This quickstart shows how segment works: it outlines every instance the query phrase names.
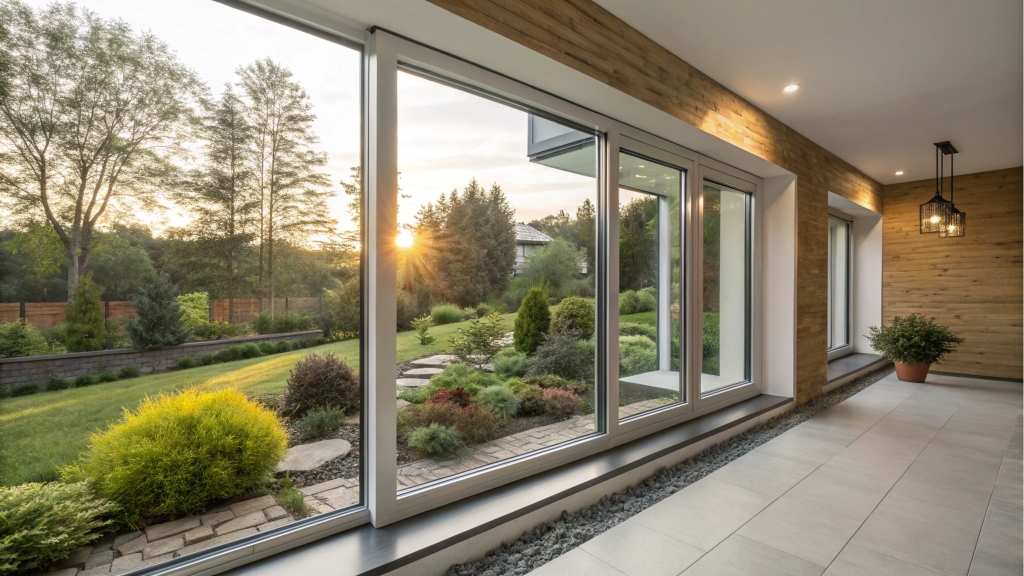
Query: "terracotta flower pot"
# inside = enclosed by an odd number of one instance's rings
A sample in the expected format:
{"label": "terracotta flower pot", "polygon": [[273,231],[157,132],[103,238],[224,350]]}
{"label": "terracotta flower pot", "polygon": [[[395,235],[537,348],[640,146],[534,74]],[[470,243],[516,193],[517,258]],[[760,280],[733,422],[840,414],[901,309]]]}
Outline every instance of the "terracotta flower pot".
{"label": "terracotta flower pot", "polygon": [[902,381],[911,382],[924,383],[930,368],[930,363],[925,362],[921,362],[913,364],[906,364],[894,362],[898,379]]}

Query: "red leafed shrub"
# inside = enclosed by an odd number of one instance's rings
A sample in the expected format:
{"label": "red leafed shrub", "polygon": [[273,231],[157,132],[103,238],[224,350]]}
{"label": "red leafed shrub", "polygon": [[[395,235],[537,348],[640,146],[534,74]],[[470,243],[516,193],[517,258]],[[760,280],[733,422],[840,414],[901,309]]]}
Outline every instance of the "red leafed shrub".
{"label": "red leafed shrub", "polygon": [[463,408],[470,404],[470,394],[460,387],[450,390],[444,388],[440,390],[432,397],[425,402],[428,404],[453,404]]}
{"label": "red leafed shrub", "polygon": [[405,434],[414,429],[436,424],[458,429],[464,440],[467,444],[483,442],[492,438],[497,431],[499,424],[498,419],[488,407],[480,404],[473,404],[463,407],[456,403],[428,403],[408,406],[399,413],[399,427]]}
{"label": "red leafed shrub", "polygon": [[555,388],[550,388],[543,391],[543,397],[546,411],[553,416],[564,418],[579,412],[581,404],[581,399],[573,393],[563,389]]}

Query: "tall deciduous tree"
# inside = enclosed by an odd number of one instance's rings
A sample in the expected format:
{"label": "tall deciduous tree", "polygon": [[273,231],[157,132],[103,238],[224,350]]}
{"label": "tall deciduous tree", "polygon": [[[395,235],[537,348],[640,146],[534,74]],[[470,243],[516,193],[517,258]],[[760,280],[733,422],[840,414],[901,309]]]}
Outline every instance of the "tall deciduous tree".
{"label": "tall deciduous tree", "polygon": [[58,235],[66,253],[68,292],[87,271],[95,228],[114,203],[126,206],[153,199],[152,192],[173,167],[167,158],[179,151],[178,143],[191,115],[192,105],[203,86],[193,72],[180,63],[172,51],[152,34],[134,32],[124,21],[103,19],[72,4],[55,4],[36,11],[20,1],[10,0],[0,5],[0,26],[6,38],[0,44],[0,161],[0,198],[13,213],[29,218],[44,218]]}
{"label": "tall deciduous tree", "polygon": [[321,170],[326,164],[326,154],[312,149],[319,141],[312,128],[315,117],[308,93],[293,79],[290,70],[269,59],[262,59],[238,70],[240,86],[246,96],[248,121],[252,128],[254,176],[259,203],[260,255],[259,290],[261,300],[265,271],[270,315],[275,315],[274,252],[275,242],[282,239],[300,241],[315,233],[327,233],[336,223],[329,215],[327,200],[331,195],[329,178]]}
{"label": "tall deciduous tree", "polygon": [[219,259],[218,272],[213,274],[216,283],[223,286],[223,291],[229,302],[229,317],[233,319],[233,299],[237,297],[237,280],[239,259],[255,236],[254,232],[259,216],[259,201],[254,189],[253,142],[253,130],[248,121],[245,103],[237,95],[233,86],[228,84],[220,98],[215,102],[207,104],[202,121],[201,133],[204,143],[203,163],[194,173],[189,186],[178,198],[190,211],[193,216],[191,230]]}

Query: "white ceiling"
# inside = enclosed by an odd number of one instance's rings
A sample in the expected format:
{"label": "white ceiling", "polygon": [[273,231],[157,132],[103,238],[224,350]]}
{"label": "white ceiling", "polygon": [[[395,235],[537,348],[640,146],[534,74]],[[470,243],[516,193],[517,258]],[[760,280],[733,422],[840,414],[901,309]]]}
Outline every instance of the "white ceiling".
{"label": "white ceiling", "polygon": [[[935,177],[933,142],[949,140],[961,151],[956,158],[956,173],[963,174],[1022,165],[1022,2],[1018,0],[700,0],[594,0],[627,23],[755,105],[884,184]],[[786,94],[781,89],[792,82],[802,86],[796,93]]]}

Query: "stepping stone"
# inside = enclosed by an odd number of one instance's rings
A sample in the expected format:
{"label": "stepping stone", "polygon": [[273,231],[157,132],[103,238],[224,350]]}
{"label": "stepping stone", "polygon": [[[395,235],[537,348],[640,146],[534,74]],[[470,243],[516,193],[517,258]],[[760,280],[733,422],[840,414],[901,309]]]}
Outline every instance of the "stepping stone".
{"label": "stepping stone", "polygon": [[296,471],[306,471],[313,470],[331,460],[347,455],[351,450],[351,443],[341,439],[329,439],[290,448],[284,458],[277,466],[277,472]]}
{"label": "stepping stone", "polygon": [[407,401],[398,398],[397,403],[397,409],[401,409],[407,406],[411,405],[411,403]]}
{"label": "stepping stone", "polygon": [[443,373],[443,369],[439,368],[427,367],[422,368],[416,368],[408,370],[403,373],[403,376],[425,376],[429,377]]}
{"label": "stepping stone", "polygon": [[408,387],[419,387],[427,385],[430,381],[428,379],[420,378],[398,378],[396,381],[397,386]]}
{"label": "stepping stone", "polygon": [[453,355],[443,354],[436,355],[412,361],[413,365],[424,367],[442,367],[456,361],[457,357]]}

